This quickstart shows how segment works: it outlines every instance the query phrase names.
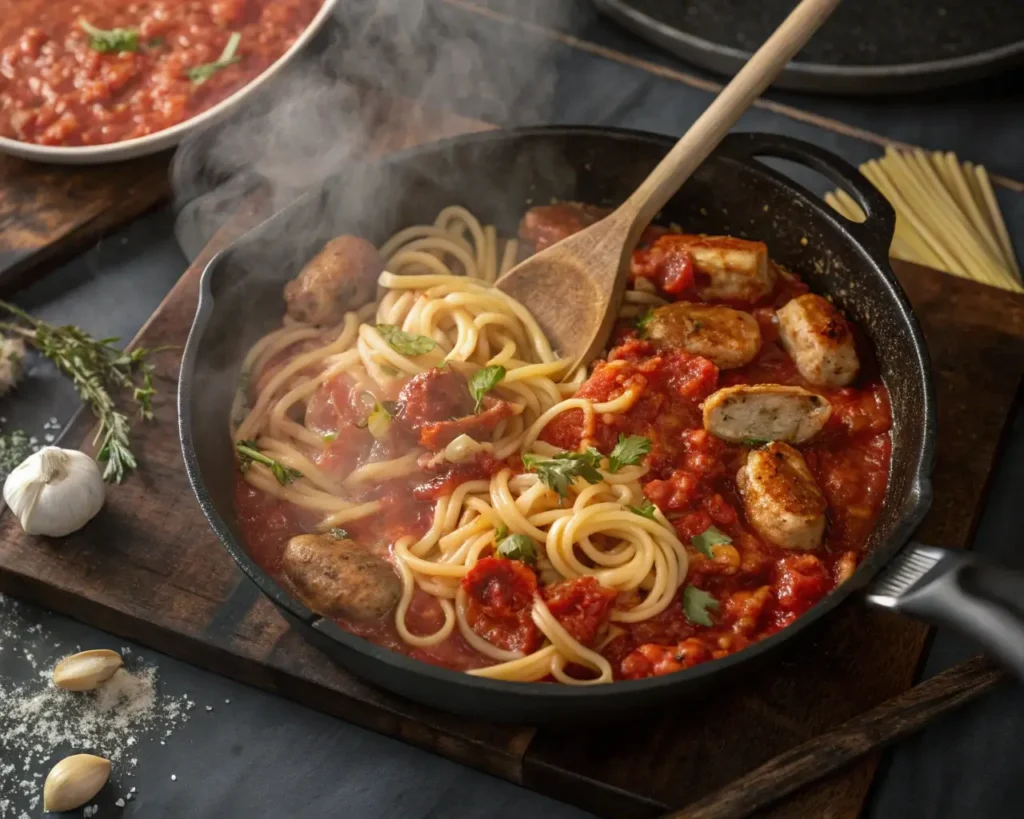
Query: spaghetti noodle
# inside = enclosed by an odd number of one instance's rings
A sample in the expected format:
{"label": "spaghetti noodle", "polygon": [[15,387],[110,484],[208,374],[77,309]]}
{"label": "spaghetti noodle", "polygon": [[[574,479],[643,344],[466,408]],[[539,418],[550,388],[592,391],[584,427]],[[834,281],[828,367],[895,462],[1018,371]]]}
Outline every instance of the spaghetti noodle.
{"label": "spaghetti noodle", "polygon": [[[234,441],[261,456],[246,462],[245,479],[252,487],[316,516],[315,530],[325,533],[383,513],[376,489],[430,466],[462,464],[484,454],[493,466],[490,476],[463,481],[436,499],[430,523],[420,537],[406,535],[394,541],[390,554],[403,586],[394,614],[395,632],[410,647],[434,647],[458,632],[470,647],[493,663],[468,673],[504,680],[532,681],[551,677],[569,685],[611,682],[613,667],[593,646],[615,632],[607,625],[585,643],[554,616],[542,592],[562,582],[591,577],[616,596],[609,623],[637,623],[661,613],[672,602],[687,574],[688,556],[675,529],[660,511],[637,512],[646,503],[640,482],[647,470],[643,463],[617,464],[593,451],[585,438],[576,453],[564,453],[539,438],[546,425],[568,412],[579,411],[591,427],[595,418],[627,412],[638,396],[629,390],[607,402],[574,397],[585,373],[567,374],[568,360],[558,358],[527,309],[490,285],[516,260],[516,242],[500,246],[495,228],[483,225],[464,208],[442,210],[433,225],[411,227],[397,233],[379,249],[387,270],[379,276],[379,300],[326,330],[292,321],[256,342],[242,365],[250,380],[235,409]],[[485,434],[458,434],[436,449],[396,444],[392,415],[384,405],[420,375],[449,371],[472,382],[486,368],[501,368],[502,376],[486,398],[502,416]],[[538,547],[534,560],[540,587],[534,595],[529,615],[541,639],[537,646],[501,646],[476,631],[463,580],[507,538],[524,537]],[[297,420],[316,392],[339,377],[351,386],[370,413],[384,419],[370,458],[345,476],[323,465],[324,435]],[[523,463],[588,463],[558,490],[536,473],[511,467]],[[408,615],[418,590],[435,599],[440,615],[435,629],[427,632],[410,627]],[[629,293],[626,315],[663,302],[650,287]],[[393,343],[395,329],[407,343]]]}

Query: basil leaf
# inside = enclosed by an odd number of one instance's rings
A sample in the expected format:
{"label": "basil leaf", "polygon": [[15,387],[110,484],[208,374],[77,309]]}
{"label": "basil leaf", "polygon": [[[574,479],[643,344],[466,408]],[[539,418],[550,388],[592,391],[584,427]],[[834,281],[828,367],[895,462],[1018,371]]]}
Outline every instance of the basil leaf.
{"label": "basil leaf", "polygon": [[711,594],[689,584],[683,591],[682,603],[685,616],[692,624],[710,627],[714,625],[709,612],[717,612],[720,607],[719,603]]}
{"label": "basil leaf", "polygon": [[376,324],[375,328],[389,345],[397,352],[403,355],[414,356],[422,355],[431,351],[436,347],[436,342],[432,339],[425,336],[407,333],[394,325],[384,324]]}
{"label": "basil leaf", "polygon": [[751,448],[757,448],[772,442],[772,439],[760,438],[749,438],[744,438],[741,445]]}
{"label": "basil leaf", "polygon": [[641,436],[625,436],[620,434],[617,443],[609,457],[609,471],[616,474],[623,465],[633,465],[638,463],[651,451],[652,445],[650,440]]}
{"label": "basil leaf", "polygon": [[514,534],[505,538],[498,544],[497,553],[503,558],[520,561],[532,566],[536,565],[537,559],[537,549],[535,541],[526,535]]}
{"label": "basil leaf", "polygon": [[649,499],[645,498],[639,507],[632,506],[628,506],[629,509],[636,514],[649,519],[652,520],[656,519],[655,515],[657,508]]}
{"label": "basil leaf", "polygon": [[508,527],[502,523],[496,528],[495,533],[495,542],[499,543],[507,537],[509,533]]}
{"label": "basil leaf", "polygon": [[723,544],[732,544],[732,538],[712,525],[708,527],[705,531],[691,538],[691,543],[696,549],[709,558],[713,558],[712,546]]}
{"label": "basil leaf", "polygon": [[484,396],[498,385],[505,378],[506,370],[502,365],[491,365],[478,370],[469,380],[469,390],[476,403],[475,412],[480,413]]}

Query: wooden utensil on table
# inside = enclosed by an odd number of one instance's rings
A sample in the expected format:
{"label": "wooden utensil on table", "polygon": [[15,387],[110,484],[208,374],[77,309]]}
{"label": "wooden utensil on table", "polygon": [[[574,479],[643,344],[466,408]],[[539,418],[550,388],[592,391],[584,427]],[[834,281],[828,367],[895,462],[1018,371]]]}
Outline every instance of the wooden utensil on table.
{"label": "wooden utensil on table", "polygon": [[630,197],[608,217],[523,261],[495,282],[497,287],[528,308],[558,353],[575,361],[568,373],[595,357],[607,344],[625,288],[632,252],[643,230],[723,138],[739,118],[836,8],[841,0],[803,0],[725,88]]}

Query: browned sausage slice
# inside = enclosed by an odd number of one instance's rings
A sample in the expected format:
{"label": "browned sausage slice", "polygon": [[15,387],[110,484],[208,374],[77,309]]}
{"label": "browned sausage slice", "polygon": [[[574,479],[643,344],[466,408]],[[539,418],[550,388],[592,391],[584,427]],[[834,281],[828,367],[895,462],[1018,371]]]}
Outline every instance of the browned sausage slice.
{"label": "browned sausage slice", "polygon": [[761,333],[757,320],[748,313],[727,307],[687,302],[676,302],[654,310],[645,327],[647,338],[711,360],[721,369],[737,368],[749,363],[757,354],[761,345]]}
{"label": "browned sausage slice", "polygon": [[831,404],[823,397],[799,387],[774,384],[735,385],[720,389],[706,399],[703,406],[704,428],[720,439],[737,444],[747,438],[762,441],[785,441],[791,443],[801,443],[818,434],[831,415]]}
{"label": "browned sausage slice", "polygon": [[380,619],[392,611],[401,595],[401,582],[390,564],[348,539],[339,540],[329,535],[308,534],[292,537],[288,542],[283,555],[282,566],[285,573],[294,586],[301,600],[314,611],[326,617],[365,621]]}
{"label": "browned sausage slice", "polygon": [[826,503],[803,457],[796,449],[782,442],[775,442],[758,449],[751,450],[743,467],[737,472],[737,485],[748,521],[768,541],[784,549],[808,550],[817,548],[821,544],[826,522]]}
{"label": "browned sausage slice", "polygon": [[809,293],[793,299],[777,311],[781,344],[796,364],[802,376],[813,385],[828,387],[841,387],[850,384],[858,374],[859,362],[851,329],[843,314],[828,300],[818,295]]}
{"label": "browned sausage slice", "polygon": [[329,325],[341,322],[346,312],[354,310],[373,300],[376,294],[376,284],[383,267],[383,263],[375,247],[365,240],[355,236],[343,235],[329,241],[316,256],[307,263],[296,277],[285,286],[284,293],[288,315],[299,321],[317,325]]}

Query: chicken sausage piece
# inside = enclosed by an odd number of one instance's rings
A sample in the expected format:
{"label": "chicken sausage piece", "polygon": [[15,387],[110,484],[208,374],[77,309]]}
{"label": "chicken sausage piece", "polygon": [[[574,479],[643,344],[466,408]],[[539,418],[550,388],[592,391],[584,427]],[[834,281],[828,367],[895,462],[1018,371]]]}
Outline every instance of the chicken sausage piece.
{"label": "chicken sausage piece", "polygon": [[745,463],[737,473],[737,485],[748,521],[764,539],[784,549],[803,550],[815,549],[821,544],[826,522],[826,502],[801,454],[788,444],[777,441],[749,452]]}
{"label": "chicken sausage piece", "polygon": [[326,617],[365,621],[377,620],[387,615],[397,604],[402,592],[401,581],[390,564],[362,548],[352,540],[346,539],[339,540],[329,535],[306,534],[293,537],[288,541],[283,556],[282,565],[284,572],[295,587],[301,600],[314,611]]}
{"label": "chicken sausage piece", "polygon": [[678,267],[683,256],[692,259],[697,293],[704,300],[722,300],[754,304],[772,292],[776,278],[775,267],[770,264],[766,245],[762,242],[745,240],[733,237],[685,234],[667,234],[657,239],[646,253],[644,265],[647,270],[641,274],[657,279],[661,268]]}
{"label": "chicken sausage piece", "polygon": [[706,399],[703,406],[703,418],[704,428],[720,439],[733,443],[739,443],[746,439],[761,441],[784,441],[790,443],[801,443],[811,438],[820,431],[831,415],[831,405],[825,398],[798,387],[773,384],[741,385],[720,389]]}
{"label": "chicken sausage piece", "polygon": [[370,302],[375,297],[377,280],[384,267],[376,248],[364,239],[344,234],[331,240],[305,265],[296,278],[286,284],[284,292],[288,315],[298,321],[318,325],[328,325],[340,323],[346,312],[354,310]]}
{"label": "chicken sausage piece", "polygon": [[816,294],[806,294],[791,300],[777,312],[781,344],[796,364],[803,378],[812,384],[825,387],[842,387],[851,383],[857,375],[859,363],[850,326],[840,311],[828,300]]}
{"label": "chicken sausage piece", "polygon": [[721,369],[737,368],[747,364],[757,355],[761,345],[760,327],[756,319],[748,313],[726,307],[684,302],[676,302],[653,310],[645,328],[646,338],[684,349],[688,353],[709,359]]}

